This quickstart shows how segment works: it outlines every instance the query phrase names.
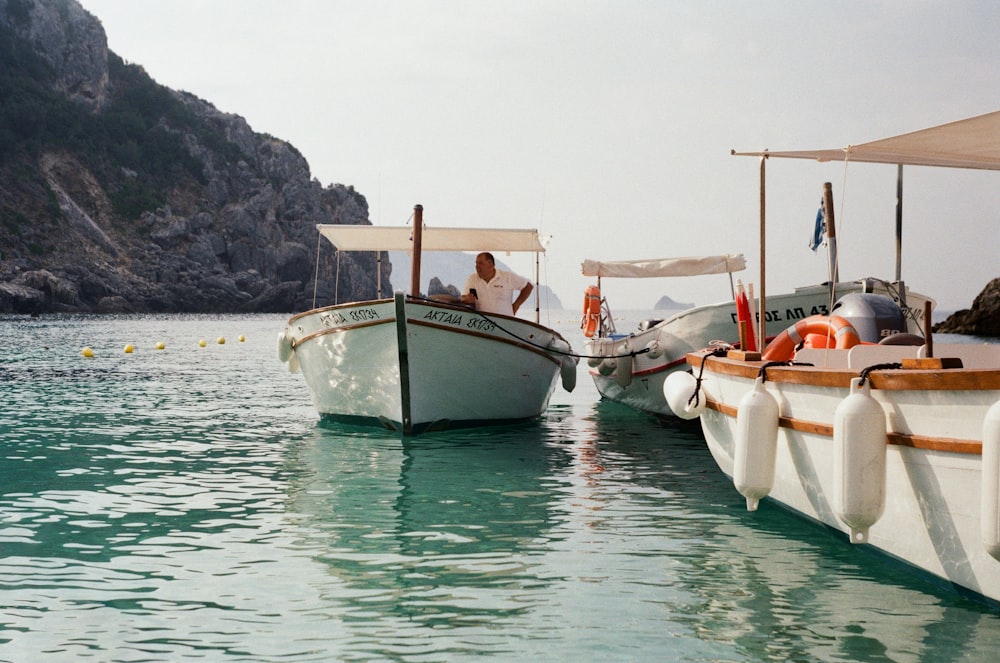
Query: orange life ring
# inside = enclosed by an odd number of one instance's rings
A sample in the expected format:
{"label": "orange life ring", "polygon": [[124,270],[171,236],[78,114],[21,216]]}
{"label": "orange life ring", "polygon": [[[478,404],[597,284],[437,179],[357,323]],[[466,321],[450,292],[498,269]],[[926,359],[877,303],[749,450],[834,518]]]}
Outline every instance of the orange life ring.
{"label": "orange life ring", "polygon": [[581,322],[581,327],[585,336],[589,338],[593,337],[597,332],[600,321],[601,295],[600,289],[595,285],[589,285],[585,290],[585,294],[583,306],[583,316]]}
{"label": "orange life ring", "polygon": [[835,347],[839,349],[845,349],[853,347],[861,342],[858,334],[854,327],[845,319],[839,316],[832,316],[814,315],[799,321],[782,332],[771,341],[762,355],[762,359],[766,361],[786,361],[792,358],[796,347],[806,339],[807,335],[814,334],[835,338]]}

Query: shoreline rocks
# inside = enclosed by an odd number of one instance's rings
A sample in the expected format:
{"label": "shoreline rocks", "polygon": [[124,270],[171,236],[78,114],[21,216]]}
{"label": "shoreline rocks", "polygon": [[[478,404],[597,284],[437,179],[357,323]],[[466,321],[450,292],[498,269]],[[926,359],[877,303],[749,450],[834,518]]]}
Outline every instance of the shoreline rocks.
{"label": "shoreline rocks", "polygon": [[989,282],[986,286],[974,300],[970,309],[965,309],[957,311],[941,322],[933,326],[932,330],[936,333],[948,333],[979,336],[983,337],[1000,338],[1000,276]]}

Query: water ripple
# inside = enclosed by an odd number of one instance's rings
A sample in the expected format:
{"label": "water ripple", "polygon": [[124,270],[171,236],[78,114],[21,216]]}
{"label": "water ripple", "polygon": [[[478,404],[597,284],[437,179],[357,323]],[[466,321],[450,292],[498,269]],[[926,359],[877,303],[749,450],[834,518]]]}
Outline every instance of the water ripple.
{"label": "water ripple", "polygon": [[[715,467],[695,426],[666,423],[599,401],[584,375],[572,396],[560,392],[543,420],[529,425],[439,433],[404,441],[387,432],[320,424],[297,377],[274,359],[274,338],[283,321],[278,316],[70,316],[6,319],[0,325],[0,438],[0,588],[5,600],[0,625],[0,660],[123,661],[538,660],[983,660],[1000,648],[1000,622],[996,613],[914,579],[892,564],[765,503],[754,515]],[[247,342],[200,348],[197,339],[242,334]],[[78,356],[83,344],[96,348],[94,361]],[[120,351],[126,341],[138,346],[131,356]],[[167,351],[151,350],[155,340],[166,341]]]}

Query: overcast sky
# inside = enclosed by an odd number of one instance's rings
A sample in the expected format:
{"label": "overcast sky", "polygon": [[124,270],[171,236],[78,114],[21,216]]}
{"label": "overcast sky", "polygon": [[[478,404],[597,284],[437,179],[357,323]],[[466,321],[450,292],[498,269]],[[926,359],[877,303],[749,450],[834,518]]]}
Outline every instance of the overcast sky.
{"label": "overcast sky", "polygon": [[[743,252],[749,261],[743,280],[758,282],[758,160],[730,155],[730,150],[833,148],[882,138],[1000,109],[1000,2],[936,0],[733,2],[482,0],[80,0],[104,25],[111,49],[164,85],[196,94],[226,112],[244,116],[254,130],[287,140],[304,154],[319,182],[352,185],[367,198],[373,224],[402,225],[420,202],[427,225],[537,228],[552,238],[541,276],[573,310],[590,280],[579,274],[583,259],[633,259]],[[832,181],[840,236],[841,278],[894,277],[895,167],[770,160],[768,167],[767,286],[769,293],[827,280],[827,256],[807,247],[824,181]],[[903,276],[911,287],[937,298],[940,309],[966,308],[989,280],[1000,275],[997,246],[1000,174],[911,167],[905,170]],[[649,309],[662,294],[700,305],[727,298],[728,278],[603,282],[614,308]],[[530,263],[500,257],[528,276]],[[407,287],[409,278],[398,274],[396,287]]]}

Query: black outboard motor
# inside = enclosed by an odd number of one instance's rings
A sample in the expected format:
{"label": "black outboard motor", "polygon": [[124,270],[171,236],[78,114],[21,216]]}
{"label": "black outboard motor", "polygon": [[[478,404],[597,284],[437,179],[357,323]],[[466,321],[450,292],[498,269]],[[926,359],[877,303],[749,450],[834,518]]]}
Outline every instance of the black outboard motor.
{"label": "black outboard motor", "polygon": [[886,295],[870,293],[852,293],[842,297],[834,304],[832,314],[842,317],[852,324],[862,342],[878,343],[893,335],[906,332],[907,328],[903,313],[898,304]]}

